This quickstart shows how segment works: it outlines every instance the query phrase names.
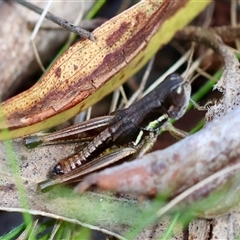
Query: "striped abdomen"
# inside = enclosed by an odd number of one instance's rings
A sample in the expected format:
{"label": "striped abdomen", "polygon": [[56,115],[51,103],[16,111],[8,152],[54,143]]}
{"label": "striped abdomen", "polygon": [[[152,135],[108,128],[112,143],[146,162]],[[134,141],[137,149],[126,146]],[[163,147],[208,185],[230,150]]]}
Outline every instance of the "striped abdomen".
{"label": "striped abdomen", "polygon": [[65,174],[79,167],[87,162],[91,160],[102,152],[103,148],[104,148],[108,147],[111,142],[111,128],[107,128],[103,131],[97,136],[85,147],[78,153],[71,156],[63,159],[61,160],[55,165],[53,173],[55,175],[60,175]]}

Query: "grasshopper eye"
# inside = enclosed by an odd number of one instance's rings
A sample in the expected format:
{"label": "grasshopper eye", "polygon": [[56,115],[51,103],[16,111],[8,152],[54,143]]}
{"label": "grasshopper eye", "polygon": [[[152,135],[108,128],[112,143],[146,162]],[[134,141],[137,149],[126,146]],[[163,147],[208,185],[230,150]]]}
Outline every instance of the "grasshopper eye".
{"label": "grasshopper eye", "polygon": [[171,94],[170,99],[171,104],[168,110],[168,114],[170,118],[172,118],[176,120],[180,118],[184,114],[186,109],[189,102],[191,92],[191,88],[190,84],[185,82],[185,83],[179,85],[171,90]]}
{"label": "grasshopper eye", "polygon": [[176,89],[177,94],[181,95],[180,94],[182,93],[183,89],[183,88],[182,85],[178,86],[177,91]]}

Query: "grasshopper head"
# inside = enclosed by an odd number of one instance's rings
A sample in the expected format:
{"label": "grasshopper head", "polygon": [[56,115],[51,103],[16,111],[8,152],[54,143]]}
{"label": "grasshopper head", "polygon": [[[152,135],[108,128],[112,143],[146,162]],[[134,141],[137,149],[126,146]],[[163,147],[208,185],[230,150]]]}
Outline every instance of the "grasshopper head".
{"label": "grasshopper head", "polygon": [[189,102],[191,93],[191,86],[189,82],[185,81],[179,76],[177,76],[183,80],[180,83],[173,86],[170,91],[169,98],[168,100],[170,104],[168,109],[167,112],[170,118],[177,120],[183,116],[185,112]]}

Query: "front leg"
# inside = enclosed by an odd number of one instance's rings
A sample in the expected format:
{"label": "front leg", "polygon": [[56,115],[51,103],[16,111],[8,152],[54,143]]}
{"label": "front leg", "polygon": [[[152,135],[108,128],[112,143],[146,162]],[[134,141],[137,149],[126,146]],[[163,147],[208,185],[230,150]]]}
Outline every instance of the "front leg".
{"label": "front leg", "polygon": [[[162,131],[168,131],[171,133],[170,134],[179,139],[182,139],[188,136],[189,135],[188,133],[184,131],[174,127],[169,121],[167,121],[158,129],[152,130],[155,128],[150,128],[152,129],[145,132],[144,129],[143,131],[142,129],[136,139],[137,140],[133,143],[134,147],[135,147],[138,149],[136,155],[135,153],[135,158],[140,158],[144,155],[148,153],[150,151],[157,140],[157,138],[159,134],[159,130]],[[143,137],[144,133],[147,133],[147,135]]]}
{"label": "front leg", "polygon": [[[157,139],[158,135],[158,131],[150,131],[146,132],[149,133],[142,139],[143,140],[139,143],[137,152],[134,157],[136,158],[140,158],[146,154],[151,150]],[[142,130],[141,132],[143,132]]]}
{"label": "front leg", "polygon": [[188,133],[184,131],[174,127],[168,120],[167,122],[162,125],[161,130],[162,131],[169,131],[171,135],[177,138],[178,139],[182,139],[188,136],[189,135]]}

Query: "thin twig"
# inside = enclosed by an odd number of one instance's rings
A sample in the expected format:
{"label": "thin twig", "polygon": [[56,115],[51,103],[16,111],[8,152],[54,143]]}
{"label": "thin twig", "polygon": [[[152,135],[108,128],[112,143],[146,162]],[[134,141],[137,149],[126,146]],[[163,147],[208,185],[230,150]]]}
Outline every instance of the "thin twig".
{"label": "thin twig", "polygon": [[156,212],[156,217],[159,218],[175,206],[188,197],[195,192],[199,191],[200,189],[205,187],[206,186],[211,184],[211,182],[212,182],[220,178],[220,177],[224,177],[224,175],[227,175],[235,172],[240,169],[240,163],[233,166],[228,167],[220,171],[215,173],[204,179],[198,183],[187,189],[187,190],[180,194],[172,200],[165,206],[160,209]]}
{"label": "thin twig", "polygon": [[43,72],[46,72],[46,70],[42,62],[40,57],[36,46],[34,40],[31,40],[32,47],[33,49],[34,55],[39,66]]}
{"label": "thin twig", "polygon": [[51,232],[51,236],[50,234],[49,240],[53,240],[54,239],[57,232],[61,226],[63,222],[64,221],[58,220],[60,221],[56,221],[53,228]]}
{"label": "thin twig", "polygon": [[189,57],[187,63],[187,67],[185,71],[182,75],[183,78],[187,81],[188,81],[187,79],[189,78],[190,80],[190,69],[191,63],[192,65],[194,51],[195,47],[195,43],[192,43],[191,46]]}
{"label": "thin twig", "polygon": [[144,92],[143,96],[144,96],[150,92],[158,86],[166,77],[167,76],[171,73],[176,72],[176,71],[182,64],[186,62],[190,53],[190,50],[189,50],[171,67],[160,77]]}
{"label": "thin twig", "polygon": [[[80,10],[80,11],[77,18],[74,22],[75,25],[79,25],[83,17],[84,9],[84,2],[80,2],[81,5]],[[71,32],[68,39],[66,44],[67,46],[71,46],[71,45],[74,40],[74,36],[75,36],[74,32]]]}
{"label": "thin twig", "polygon": [[32,239],[28,237],[31,237],[29,236],[33,237],[35,235],[37,226],[38,225],[39,217],[34,217],[33,225],[31,226],[27,226],[26,228],[17,239],[17,240]]}
{"label": "thin twig", "polygon": [[109,112],[111,113],[112,112],[116,110],[118,101],[120,96],[120,90],[119,88],[117,89],[113,92],[113,95],[111,103]]}
{"label": "thin twig", "polygon": [[[69,22],[68,21],[57,16],[49,12],[47,12],[45,18],[53,22],[70,31],[75,33],[81,37],[86,38],[92,41],[96,41],[93,34],[86,30]],[[44,10],[35,5],[24,0],[13,0],[16,2],[35,12],[39,14],[42,14]]]}
{"label": "thin twig", "polygon": [[42,12],[38,21],[34,28],[32,33],[30,39],[33,49],[34,54],[37,62],[42,71],[45,72],[46,70],[42,62],[40,57],[36,46],[34,40],[38,31],[39,31],[41,25],[52,3],[52,0],[49,0],[47,3],[47,4]]}
{"label": "thin twig", "polygon": [[[231,1],[231,23],[233,27],[236,27],[237,25],[237,1]],[[239,39],[236,39],[235,42],[237,49],[240,50],[240,43]]]}
{"label": "thin twig", "polygon": [[126,106],[127,107],[131,105],[135,100],[140,98],[145,87],[147,81],[152,69],[155,58],[154,56],[149,62],[147,66],[147,68],[144,74],[140,85],[139,88],[132,96],[129,100]]}
{"label": "thin twig", "polygon": [[124,86],[120,86],[119,88],[122,98],[124,106],[127,105],[128,101],[126,94],[123,87]]}

